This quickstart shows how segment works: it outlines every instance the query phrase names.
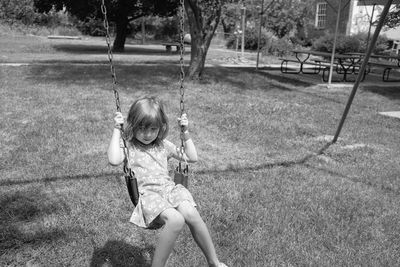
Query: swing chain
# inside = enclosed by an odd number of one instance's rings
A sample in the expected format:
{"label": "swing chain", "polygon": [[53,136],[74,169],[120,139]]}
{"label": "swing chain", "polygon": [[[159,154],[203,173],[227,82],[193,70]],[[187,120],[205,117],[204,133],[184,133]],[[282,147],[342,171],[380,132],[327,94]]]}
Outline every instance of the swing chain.
{"label": "swing chain", "polygon": [[110,65],[110,69],[113,82],[112,83],[112,87],[114,94],[116,106],[118,112],[121,112],[119,96],[119,94],[115,87],[117,83],[117,79],[116,74],[115,67],[113,63],[113,57],[111,41],[110,33],[110,29],[107,16],[107,9],[105,4],[105,0],[102,0],[101,5],[101,12],[103,13],[104,19],[103,24],[104,22],[104,27],[106,31],[106,37],[105,35],[106,42],[108,49],[108,58]]}
{"label": "swing chain", "polygon": [[[110,64],[110,68],[112,79],[112,88],[114,93],[116,108],[118,112],[121,112],[119,93],[116,88],[117,82],[115,67],[113,63],[113,57],[111,41],[110,33],[110,29],[107,16],[107,9],[105,4],[105,0],[102,0],[101,5],[101,12],[103,13],[104,17],[104,27],[106,31],[106,35],[105,37],[108,49],[108,59]],[[124,173],[130,177],[133,177],[133,173],[130,167],[129,166],[129,154],[124,134],[123,129],[121,126],[121,133],[125,157],[123,169]]]}
{"label": "swing chain", "polygon": [[185,50],[184,43],[184,17],[185,19],[184,12],[185,12],[184,7],[184,0],[180,0],[180,7],[179,11],[180,15],[179,14],[180,20],[180,97],[181,95],[180,102],[180,109],[181,115],[185,112],[184,99],[185,90],[184,85],[185,74],[184,69],[184,54]]}
{"label": "swing chain", "polygon": [[[185,50],[184,43],[184,18],[185,18],[184,14],[185,10],[184,5],[184,0],[180,0],[179,16],[180,28],[179,26],[180,32],[179,34],[180,38],[180,61],[179,59],[180,65],[180,112],[181,116],[185,113],[184,96],[185,92],[184,83],[185,78],[184,63],[184,48]],[[183,127],[181,127],[181,135],[180,133],[181,140],[180,155],[179,168],[179,172],[181,172],[181,163],[183,159],[184,147]]]}

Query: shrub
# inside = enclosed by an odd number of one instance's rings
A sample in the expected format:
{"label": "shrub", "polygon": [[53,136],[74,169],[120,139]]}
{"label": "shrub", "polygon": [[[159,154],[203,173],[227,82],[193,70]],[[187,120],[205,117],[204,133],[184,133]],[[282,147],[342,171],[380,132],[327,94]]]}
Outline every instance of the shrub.
{"label": "shrub", "polygon": [[154,29],[153,27],[154,33],[154,38],[155,40],[159,40],[174,41],[179,40],[179,30],[178,28],[179,22],[177,17],[171,17],[163,19],[162,19],[159,24],[155,25]]}
{"label": "shrub", "polygon": [[[336,53],[361,52],[366,52],[367,42],[367,33],[361,33],[354,35],[350,36],[338,35],[336,45]],[[327,34],[315,40],[313,44],[313,49],[324,52],[332,52],[333,48],[334,34]],[[380,36],[378,39],[373,52],[377,54],[381,53],[388,49],[388,41],[386,37]]]}
{"label": "shrub", "polygon": [[0,0],[0,19],[1,19],[9,23],[13,23],[15,21],[19,21],[25,24],[30,24],[34,22],[35,18],[35,13],[34,9],[33,0],[18,0],[20,1],[12,0]]}
{"label": "shrub", "polygon": [[[386,36],[379,36],[376,43],[374,48],[373,53],[378,54],[380,54],[384,52],[388,49],[389,49],[389,41]],[[360,49],[361,52],[365,52],[367,49],[367,41],[368,37],[367,33],[359,33],[353,36],[357,37],[359,39],[361,44]],[[371,33],[369,40],[373,39],[372,38],[373,33]]]}
{"label": "shrub", "polygon": [[278,39],[280,38],[275,37],[272,41],[271,45],[268,51],[269,54],[271,54],[282,57],[282,56],[287,55],[290,51],[294,49],[296,45],[292,43],[292,42],[289,37],[285,37]]}
{"label": "shrub", "polygon": [[308,46],[306,47],[312,46],[313,42],[317,39],[324,35],[325,35],[324,31],[315,27],[313,24],[307,24],[305,27],[298,32],[297,33],[295,37],[297,39],[295,43],[296,43],[303,46]]}
{"label": "shrub", "polygon": [[[102,20],[101,19],[91,18],[87,18],[87,20],[83,21],[78,20],[75,22],[77,29],[81,32],[86,35],[95,36],[105,36],[106,32],[104,28],[104,24]],[[112,29],[111,25],[112,25],[110,22],[110,30]]]}
{"label": "shrub", "polygon": [[[336,47],[336,52],[339,53],[356,52],[360,52],[360,46],[361,48],[360,40],[355,36],[349,36],[339,35],[337,36]],[[315,40],[312,47],[316,50],[319,51],[332,53],[334,40],[334,35],[332,34],[327,34]]]}
{"label": "shrub", "polygon": [[[266,54],[271,54],[281,56],[287,54],[287,52],[293,49],[295,45],[292,42],[288,37],[279,38],[269,31],[263,28],[261,32],[260,39],[260,48],[263,54],[268,55]],[[252,50],[257,50],[258,34],[258,30],[254,29],[246,30],[245,37],[245,49]],[[231,35],[231,36],[227,38],[226,47],[232,49],[236,48],[236,43],[238,40],[238,49],[241,49],[241,35],[239,38],[235,35]]]}
{"label": "shrub", "polygon": [[[246,30],[245,35],[245,47],[243,48],[250,50],[257,50],[258,46],[258,30],[254,28]],[[260,41],[260,47],[262,48],[269,47],[273,38],[273,33],[269,32],[264,27],[261,32]],[[239,36],[232,34],[227,38],[226,43],[226,47],[229,48],[236,48],[236,43],[238,39],[238,48],[241,49],[242,42],[241,41],[241,36]]]}

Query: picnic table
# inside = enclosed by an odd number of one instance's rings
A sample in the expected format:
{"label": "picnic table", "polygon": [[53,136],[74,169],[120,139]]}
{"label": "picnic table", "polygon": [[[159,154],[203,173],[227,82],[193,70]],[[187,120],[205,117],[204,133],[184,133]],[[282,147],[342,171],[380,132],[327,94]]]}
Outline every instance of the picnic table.
{"label": "picnic table", "polygon": [[[400,69],[400,56],[398,55],[385,55],[371,54],[368,63],[368,72],[370,72],[371,67],[378,67],[383,68],[382,76],[382,80],[385,82],[396,82],[400,80],[396,80],[390,79],[390,75],[392,70],[395,69]],[[363,53],[348,53],[352,55],[358,56],[362,59],[361,60],[365,58],[365,54]]]}
{"label": "picnic table", "polygon": [[[295,55],[295,58],[281,58],[281,73],[288,73],[297,74],[301,73],[306,74],[318,74],[322,71],[322,78],[326,83],[327,79],[326,75],[330,70],[330,59],[332,54],[325,52],[309,50],[294,50],[290,51]],[[348,74],[357,74],[359,69],[362,58],[360,55],[350,54],[340,54],[336,53],[334,56],[334,65],[336,73],[343,76],[342,77],[341,81],[348,81]],[[289,62],[295,63],[295,68],[291,69],[288,65],[288,61]],[[306,66],[311,66],[311,72]],[[366,73],[364,73],[363,80],[365,77]]]}
{"label": "picnic table", "polygon": [[182,45],[178,42],[164,42],[166,43],[161,43],[161,45],[165,46],[167,52],[171,52],[172,51],[172,47],[176,47],[176,51],[179,52],[180,50],[180,46]]}

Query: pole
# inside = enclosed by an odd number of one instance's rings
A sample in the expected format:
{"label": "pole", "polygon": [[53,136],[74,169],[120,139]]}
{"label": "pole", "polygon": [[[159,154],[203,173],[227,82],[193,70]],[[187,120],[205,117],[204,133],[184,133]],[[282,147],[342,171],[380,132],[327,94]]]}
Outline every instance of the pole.
{"label": "pole", "polygon": [[335,32],[333,46],[332,50],[330,68],[328,82],[328,86],[331,85],[333,69],[334,60],[336,47],[337,38],[339,25],[340,16],[341,12],[341,8],[342,0],[339,0],[339,5],[337,15]]}
{"label": "pole", "polygon": [[264,4],[264,0],[262,0],[260,13],[259,22],[259,27],[258,38],[257,51],[257,55],[256,68],[258,71],[259,62],[260,46],[261,33],[262,25],[263,12]]}
{"label": "pole", "polygon": [[145,44],[146,38],[145,23],[146,19],[143,15],[141,23],[142,39],[142,44]]}
{"label": "pole", "polygon": [[365,72],[366,67],[371,54],[374,47],[379,36],[379,34],[382,28],[393,0],[388,0],[381,14],[380,13],[380,18],[377,26],[374,32],[371,42],[368,47],[366,54],[361,66],[355,82],[347,103],[343,114],[336,132],[334,137],[332,143],[336,142],[340,133],[346,118],[355,95],[362,78]]}
{"label": "pole", "polygon": [[239,42],[240,26],[238,24],[237,29],[234,34],[235,34],[236,43],[235,46],[236,59],[239,60],[239,56],[238,52]]}
{"label": "pole", "polygon": [[246,8],[243,3],[242,10],[242,38],[241,53],[241,57],[243,61],[244,58],[244,54],[245,38],[245,20]]}
{"label": "pole", "polygon": [[374,13],[376,4],[374,2],[372,12],[369,24],[369,28],[367,38],[367,44],[369,43],[371,28],[372,26]]}

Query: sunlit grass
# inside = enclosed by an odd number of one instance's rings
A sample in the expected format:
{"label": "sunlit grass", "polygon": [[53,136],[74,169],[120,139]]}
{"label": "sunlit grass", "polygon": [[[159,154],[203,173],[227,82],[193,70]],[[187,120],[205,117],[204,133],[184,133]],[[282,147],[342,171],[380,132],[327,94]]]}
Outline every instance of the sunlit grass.
{"label": "sunlit grass", "polygon": [[[191,123],[191,131],[201,159],[191,166],[190,188],[213,237],[220,258],[230,266],[399,266],[400,174],[400,121],[376,114],[381,110],[400,109],[398,93],[383,94],[370,90],[362,90],[357,95],[339,140],[320,154],[316,153],[332,139],[348,96],[349,88],[328,89],[288,80],[276,81],[270,76],[247,69],[208,67],[201,83],[186,82],[186,105]],[[112,128],[112,120],[115,107],[108,65],[99,64],[66,64],[54,62],[20,67],[0,66],[0,110],[2,117],[0,124],[0,266],[23,266],[28,263],[42,266],[148,266],[159,232],[139,229],[128,222],[132,208],[121,177],[122,169],[107,165],[106,151]],[[150,56],[130,55],[133,64],[117,65],[122,112],[126,113],[132,100],[144,94],[159,95],[166,103],[171,126],[170,139],[178,143],[178,128],[175,124],[179,111],[179,72],[175,61],[157,64],[157,59],[167,60],[165,55],[155,56],[154,64],[141,64]],[[168,266],[205,266],[205,261],[186,228],[178,240]],[[65,60],[67,54],[54,52],[56,59]],[[87,60],[83,51],[78,55],[83,61]]]}

